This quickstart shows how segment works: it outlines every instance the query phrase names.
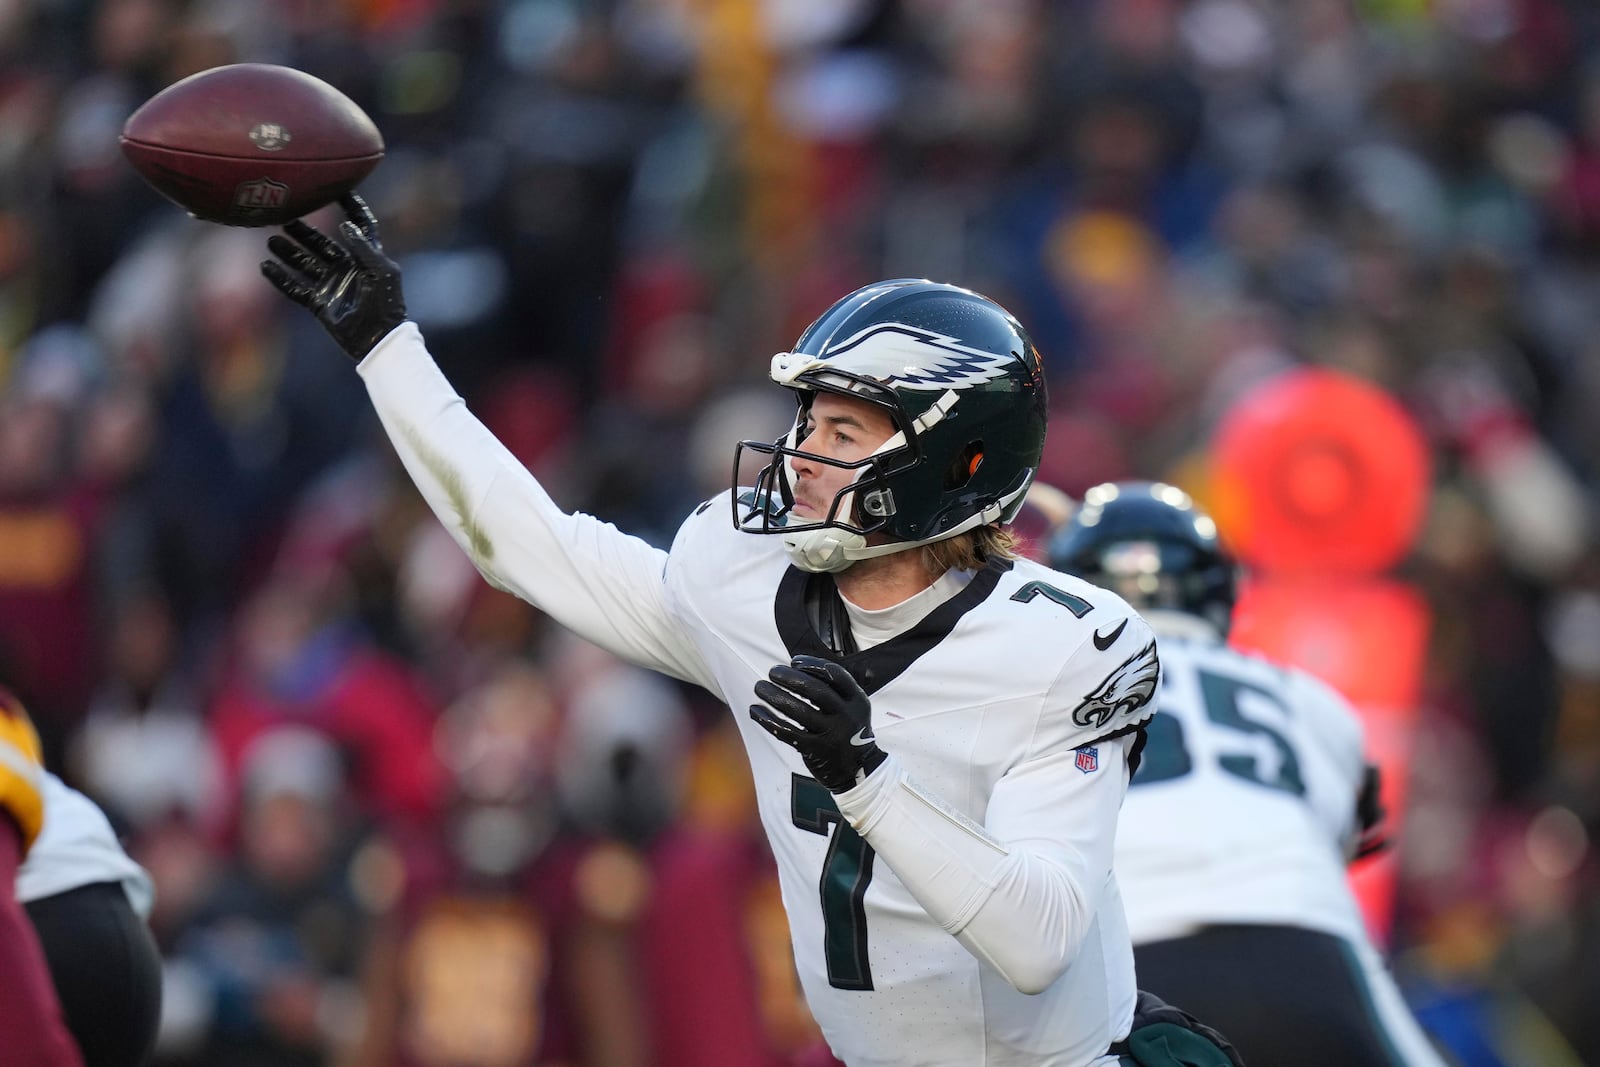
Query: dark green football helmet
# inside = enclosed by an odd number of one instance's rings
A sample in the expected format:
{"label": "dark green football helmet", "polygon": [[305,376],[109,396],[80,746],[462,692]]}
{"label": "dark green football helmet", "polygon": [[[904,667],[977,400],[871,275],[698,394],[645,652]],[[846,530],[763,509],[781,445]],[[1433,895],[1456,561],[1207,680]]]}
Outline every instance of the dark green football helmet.
{"label": "dark green football helmet", "polygon": [[[805,331],[793,350],[773,357],[771,378],[796,392],[800,407],[794,426],[774,443],[741,441],[735,459],[734,524],[746,532],[782,535],[796,565],[811,571],[840,571],[854,561],[948,538],[982,525],[1010,521],[1020,507],[1040,462],[1047,417],[1047,396],[1039,355],[1021,325],[998,304],[970,290],[921,279],[896,279],[865,286],[837,302]],[[800,450],[811,403],[819,390],[862,399],[883,406],[898,431],[871,456],[849,465]],[[854,483],[837,494],[823,520],[801,520],[793,514],[793,458],[854,470]],[[736,484],[745,450],[771,457],[749,492]]]}
{"label": "dark green football helmet", "polygon": [[1158,482],[1103,483],[1089,489],[1073,515],[1051,538],[1047,556],[1052,567],[1118,593],[1143,614],[1167,610],[1205,620],[1221,635],[1227,635],[1236,598],[1237,566],[1220,542],[1216,525],[1181,488]]}

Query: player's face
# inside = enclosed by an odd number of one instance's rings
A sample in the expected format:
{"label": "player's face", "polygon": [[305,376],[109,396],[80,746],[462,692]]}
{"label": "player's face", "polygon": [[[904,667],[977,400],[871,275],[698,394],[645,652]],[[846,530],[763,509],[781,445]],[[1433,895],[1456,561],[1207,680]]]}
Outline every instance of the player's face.
{"label": "player's face", "polygon": [[[859,461],[869,456],[896,432],[892,420],[881,407],[865,400],[819,392],[812,403],[800,450],[845,463]],[[856,471],[796,456],[792,461],[796,515],[807,520],[820,521],[826,519],[836,494],[855,480]],[[850,502],[848,498],[838,510],[837,518],[850,518]]]}

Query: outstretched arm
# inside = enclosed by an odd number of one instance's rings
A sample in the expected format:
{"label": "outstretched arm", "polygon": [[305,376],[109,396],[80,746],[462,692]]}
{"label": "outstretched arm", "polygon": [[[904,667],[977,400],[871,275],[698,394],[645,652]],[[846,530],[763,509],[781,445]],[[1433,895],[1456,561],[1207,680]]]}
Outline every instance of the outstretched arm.
{"label": "outstretched arm", "polygon": [[350,219],[340,225],[337,240],[297,220],[267,242],[276,259],[262,264],[263,273],[284,295],[306,307],[355,361],[392,444],[430,507],[491,584],[527,600],[577,634],[629,661],[716,690],[711,674],[668,612],[663,583],[666,553],[589,516],[562,512],[528,470],[471,413],[432,359],[415,324],[406,319],[399,266],[383,252],[372,214],[354,194],[341,201]]}

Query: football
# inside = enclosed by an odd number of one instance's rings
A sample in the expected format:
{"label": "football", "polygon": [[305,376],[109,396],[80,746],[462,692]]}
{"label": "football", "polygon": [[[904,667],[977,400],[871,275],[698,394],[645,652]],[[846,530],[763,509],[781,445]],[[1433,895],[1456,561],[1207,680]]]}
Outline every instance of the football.
{"label": "football", "polygon": [[340,90],[307,73],[277,64],[240,63],[212,68],[184,78],[151,97],[125,121],[120,140],[122,151],[136,171],[154,188],[198,218],[230,226],[253,227],[278,225],[321,208],[357,186],[383,159],[384,141],[370,117]]}

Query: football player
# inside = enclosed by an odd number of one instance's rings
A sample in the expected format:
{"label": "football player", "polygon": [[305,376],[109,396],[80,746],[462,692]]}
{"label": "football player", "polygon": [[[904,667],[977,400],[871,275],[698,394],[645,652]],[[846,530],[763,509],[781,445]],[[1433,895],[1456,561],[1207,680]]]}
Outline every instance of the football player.
{"label": "football player", "polygon": [[[1041,458],[1047,407],[1040,357],[1016,319],[989,299],[952,285],[905,279],[872,284],[841,299],[771,362],[771,377],[797,400],[796,420],[772,442],[741,441],[734,464],[750,453],[766,462],[751,488],[737,485],[693,511],[666,552],[586,515],[566,513],[470,412],[439,370],[405,312],[399,268],[381,252],[375,220],[357,197],[347,197],[338,240],[298,221],[268,240],[267,279],[313,313],[358,367],[386,430],[422,494],[490,583],[524,598],[581,636],[629,661],[701,686],[736,710],[757,789],[759,814],[776,860],[797,965],[809,1005],[835,1053],[848,1064],[1078,1065],[1118,1063],[1113,1050],[1138,1052],[1131,950],[1111,861],[1118,811],[1160,672],[1152,632],[1120,597],[1017,557],[1001,527],[1019,508]],[[1204,1063],[1228,1063],[1215,1043],[1180,1025],[1172,1041],[1200,1043]]]}
{"label": "football player", "polygon": [[17,899],[14,887],[18,868],[39,835],[44,819],[44,791],[39,738],[18,701],[0,690],[0,1034],[4,1035],[6,1063],[23,1067],[83,1067],[80,1054],[66,1026],[36,934]]}
{"label": "football player", "polygon": [[1146,747],[1121,816],[1114,861],[1133,935],[1139,984],[1220,1027],[1252,1064],[1430,1066],[1443,1063],[1411,1015],[1369,938],[1344,866],[1370,841],[1378,813],[1375,773],[1364,758],[1363,728],[1353,708],[1331,688],[1306,674],[1229,648],[1225,642],[1235,601],[1236,567],[1219,543],[1216,526],[1185,493],[1169,484],[1132,482],[1095,486],[1049,544],[1052,565],[1119,594],[1137,607],[1156,631],[1164,673]]}

